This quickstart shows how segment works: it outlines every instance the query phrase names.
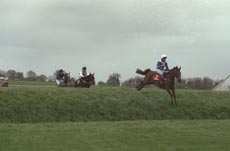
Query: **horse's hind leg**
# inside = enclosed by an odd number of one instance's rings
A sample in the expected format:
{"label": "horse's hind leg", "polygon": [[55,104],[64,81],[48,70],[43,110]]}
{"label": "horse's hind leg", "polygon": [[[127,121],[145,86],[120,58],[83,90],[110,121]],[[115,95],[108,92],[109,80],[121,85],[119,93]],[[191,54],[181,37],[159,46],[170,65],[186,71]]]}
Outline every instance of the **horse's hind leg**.
{"label": "horse's hind leg", "polygon": [[137,90],[140,90],[140,88],[143,82],[140,82],[136,87]]}
{"label": "horse's hind leg", "polygon": [[144,86],[144,82],[142,82],[136,87],[138,91],[142,89]]}

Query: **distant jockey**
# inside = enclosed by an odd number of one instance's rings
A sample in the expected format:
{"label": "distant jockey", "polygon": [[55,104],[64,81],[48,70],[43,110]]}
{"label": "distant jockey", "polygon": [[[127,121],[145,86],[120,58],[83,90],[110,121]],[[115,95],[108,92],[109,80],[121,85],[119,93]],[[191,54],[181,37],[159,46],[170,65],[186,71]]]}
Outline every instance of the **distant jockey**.
{"label": "distant jockey", "polygon": [[61,69],[57,71],[56,76],[56,82],[58,85],[59,87],[62,82],[63,84],[64,79],[64,77],[65,71],[63,69]]}
{"label": "distant jockey", "polygon": [[82,66],[82,71],[79,72],[79,78],[85,77],[90,74],[87,73],[87,67],[85,65],[83,68]]}
{"label": "distant jockey", "polygon": [[79,79],[77,81],[78,85],[80,82],[85,83],[85,82],[82,78],[87,76],[90,74],[87,72],[87,68],[88,67],[84,66],[82,67],[82,71],[79,72]]}

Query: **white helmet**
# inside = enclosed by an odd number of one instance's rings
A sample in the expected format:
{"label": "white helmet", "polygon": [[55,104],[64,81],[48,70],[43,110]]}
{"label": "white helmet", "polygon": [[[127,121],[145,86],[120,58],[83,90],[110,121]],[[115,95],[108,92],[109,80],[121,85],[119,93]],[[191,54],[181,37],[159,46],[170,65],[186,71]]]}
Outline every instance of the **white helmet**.
{"label": "white helmet", "polygon": [[168,57],[164,54],[161,56],[161,59],[166,58]]}

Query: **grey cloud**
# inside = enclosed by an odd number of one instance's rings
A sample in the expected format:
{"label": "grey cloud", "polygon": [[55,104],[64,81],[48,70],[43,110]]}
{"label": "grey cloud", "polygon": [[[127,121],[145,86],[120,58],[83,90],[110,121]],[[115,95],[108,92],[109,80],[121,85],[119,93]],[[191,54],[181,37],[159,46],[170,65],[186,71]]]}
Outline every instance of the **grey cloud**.
{"label": "grey cloud", "polygon": [[[16,66],[19,70],[21,66],[31,68],[35,68],[46,74],[51,74],[55,68],[62,66],[69,70],[75,71],[81,68],[81,64],[86,64],[97,72],[101,80],[105,80],[104,78],[113,71],[122,72],[124,78],[136,75],[133,73],[136,67],[150,67],[154,69],[155,64],[162,52],[169,55],[170,66],[181,64],[185,67],[185,76],[195,76],[188,68],[193,68],[191,57],[196,57],[198,62],[204,62],[202,56],[211,52],[216,56],[216,52],[220,51],[227,56],[229,47],[229,39],[228,28],[230,24],[230,2],[213,0],[206,1],[192,0],[194,1],[184,0],[186,1],[178,0],[173,1],[167,0],[149,0],[143,1],[137,0],[127,1],[119,0],[115,1],[109,0],[76,0],[78,1],[67,0],[14,1],[0,1],[0,42],[1,56],[6,50],[7,54],[5,60],[0,61],[1,65],[5,63],[9,67],[13,65],[7,61],[11,57],[10,53],[14,54],[13,58],[18,65]],[[195,68],[204,75],[210,70],[209,64],[203,64],[203,67]],[[223,55],[219,55],[221,67],[227,61]],[[69,61],[60,63],[63,58]],[[209,63],[213,65],[213,61]],[[226,74],[225,70],[222,74]]]}

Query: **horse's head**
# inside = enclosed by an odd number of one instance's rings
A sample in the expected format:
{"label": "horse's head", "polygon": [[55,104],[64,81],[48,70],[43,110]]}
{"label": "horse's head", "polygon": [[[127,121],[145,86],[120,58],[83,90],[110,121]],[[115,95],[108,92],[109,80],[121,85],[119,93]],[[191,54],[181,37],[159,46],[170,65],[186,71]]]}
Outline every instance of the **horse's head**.
{"label": "horse's head", "polygon": [[174,75],[178,81],[179,82],[181,82],[181,70],[180,72],[181,68],[182,67],[178,68],[177,66],[175,67],[174,68]]}
{"label": "horse's head", "polygon": [[90,80],[91,84],[95,85],[95,80],[94,73],[92,74],[91,72],[88,76],[89,78],[89,82]]}
{"label": "horse's head", "polygon": [[69,80],[70,82],[71,75],[70,77],[70,73],[65,73],[64,76],[64,81],[68,82]]}

